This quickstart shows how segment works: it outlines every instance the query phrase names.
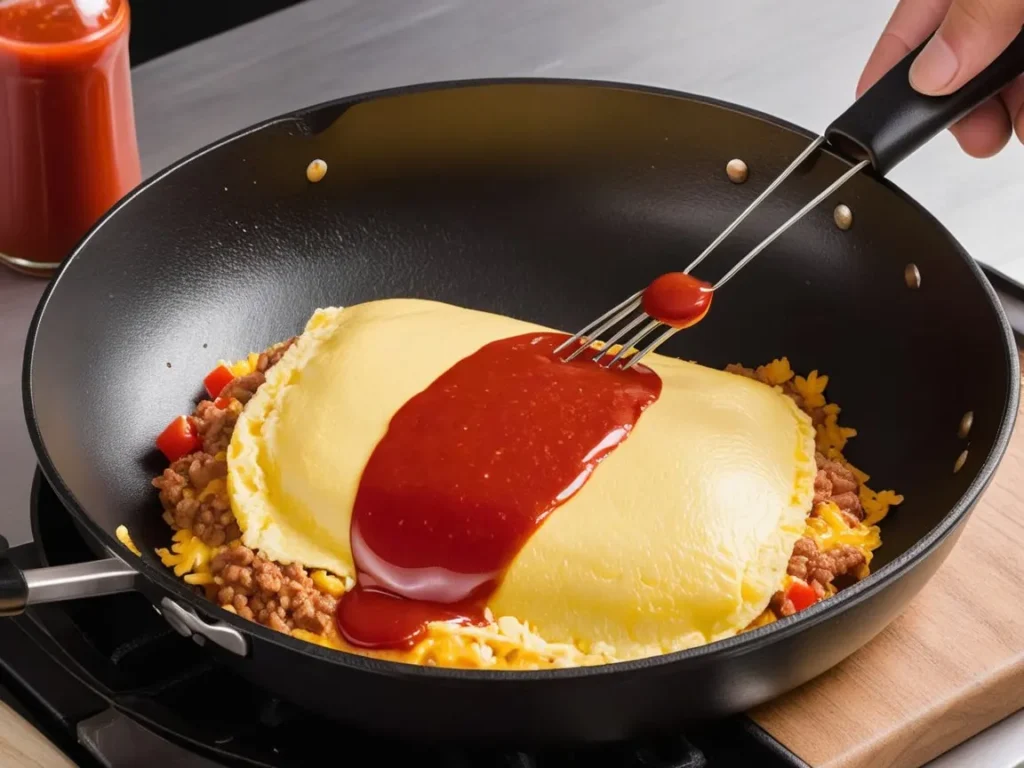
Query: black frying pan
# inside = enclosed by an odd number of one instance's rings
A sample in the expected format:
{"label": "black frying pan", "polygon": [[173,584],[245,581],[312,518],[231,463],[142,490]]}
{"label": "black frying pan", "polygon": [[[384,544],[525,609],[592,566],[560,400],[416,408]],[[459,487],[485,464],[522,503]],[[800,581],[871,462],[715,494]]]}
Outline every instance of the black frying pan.
{"label": "black frying pan", "polygon": [[[1005,450],[1017,408],[1019,373],[1013,336],[993,292],[976,265],[938,221],[876,173],[863,172],[779,239],[721,292],[707,321],[673,338],[664,350],[719,367],[739,361],[754,365],[788,354],[795,368],[830,373],[830,395],[860,434],[848,453],[882,487],[897,487],[907,499],[885,522],[872,577],[796,616],[732,639],[680,653],[596,668],[516,673],[447,670],[376,661],[314,646],[229,615],[194,594],[152,555],[171,538],[149,482],[164,464],[152,449],[154,437],[174,414],[191,411],[204,375],[218,358],[235,358],[298,332],[313,309],[388,296],[430,297],[573,330],[661,273],[685,265],[808,143],[807,132],[763,115],[687,95],[620,85],[558,81],[499,81],[410,88],[343,99],[268,121],[194,154],[138,188],[98,225],[63,265],[35,315],[25,352],[24,391],[28,424],[46,477],[105,559],[57,573],[0,567],[0,605],[10,614],[33,602],[129,588],[144,591],[173,626],[272,691],[339,719],[414,736],[527,744],[611,741],[687,721],[742,711],[812,678],[862,646],[898,614],[946,557]],[[1024,40],[955,98],[916,98],[906,84],[906,62],[839,121],[833,134],[866,151],[882,172],[1023,68]],[[711,280],[850,165],[831,149],[818,153],[761,207],[699,270]],[[730,183],[723,169],[734,156],[746,160],[752,175],[743,186]],[[316,156],[330,164],[325,181],[309,185],[303,169]],[[145,554],[136,559],[112,535],[123,522]],[[854,212],[852,229],[838,229],[831,213],[840,201]],[[920,289],[908,288],[903,269],[912,261],[922,274]],[[956,436],[964,412],[975,413],[968,441]],[[965,446],[970,452],[960,473],[952,467]]]}

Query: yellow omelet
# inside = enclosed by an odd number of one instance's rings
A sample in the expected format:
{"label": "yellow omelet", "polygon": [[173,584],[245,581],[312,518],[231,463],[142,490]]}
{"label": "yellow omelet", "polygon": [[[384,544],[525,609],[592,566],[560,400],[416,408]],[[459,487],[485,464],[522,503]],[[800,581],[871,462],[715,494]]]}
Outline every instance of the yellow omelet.
{"label": "yellow omelet", "polygon": [[[493,614],[527,624],[545,641],[624,660],[684,649],[737,634],[760,614],[782,582],[795,541],[803,534],[816,474],[814,432],[808,416],[780,391],[743,377],[652,353],[643,361],[663,379],[662,393],[640,418],[630,436],[598,466],[586,485],[543,523],[515,558],[489,605]],[[240,415],[228,453],[228,488],[245,545],[272,559],[331,572],[350,585],[355,575],[349,538],[351,513],[362,470],[397,409],[454,364],[493,340],[548,328],[507,317],[425,300],[392,299],[318,310]],[[443,632],[480,632],[446,626]]]}

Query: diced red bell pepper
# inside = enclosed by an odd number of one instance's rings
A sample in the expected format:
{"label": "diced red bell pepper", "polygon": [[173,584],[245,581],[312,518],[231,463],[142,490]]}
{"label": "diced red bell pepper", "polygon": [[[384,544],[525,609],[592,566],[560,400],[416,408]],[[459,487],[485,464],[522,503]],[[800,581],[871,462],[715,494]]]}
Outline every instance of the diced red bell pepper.
{"label": "diced red bell pepper", "polygon": [[235,378],[230,369],[223,365],[219,365],[204,378],[204,385],[210,397],[214,398],[218,397],[225,387]]}
{"label": "diced red bell pepper", "polygon": [[214,401],[214,405],[220,410],[227,409],[232,401],[232,398],[224,397],[218,397]]}
{"label": "diced red bell pepper", "polygon": [[794,579],[786,592],[786,598],[793,604],[795,611],[801,611],[817,602],[818,598],[817,594],[812,586],[800,580]]}
{"label": "diced red bell pepper", "polygon": [[190,419],[185,416],[179,416],[170,423],[167,427],[156,439],[156,445],[169,461],[173,462],[186,455],[198,451],[201,446],[201,441]]}

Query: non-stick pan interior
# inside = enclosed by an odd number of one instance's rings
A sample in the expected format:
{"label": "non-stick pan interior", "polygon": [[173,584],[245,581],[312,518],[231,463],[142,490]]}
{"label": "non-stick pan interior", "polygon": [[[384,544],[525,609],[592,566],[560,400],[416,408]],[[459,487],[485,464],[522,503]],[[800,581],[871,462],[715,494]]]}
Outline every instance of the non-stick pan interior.
{"label": "non-stick pan interior", "polygon": [[[141,189],[93,232],[61,274],[38,319],[27,378],[39,445],[75,501],[108,533],[125,522],[147,557],[170,539],[149,481],[163,467],[152,440],[173,416],[191,410],[204,374],[221,358],[234,359],[298,332],[314,308],[396,296],[428,297],[574,329],[664,271],[683,268],[807,144],[806,136],[764,119],[703,101],[617,87],[564,83],[503,83],[393,94],[347,105],[333,104],[268,124],[194,157]],[[898,489],[907,501],[885,521],[875,568],[899,556],[942,519],[970,487],[989,455],[1011,399],[1012,364],[1005,326],[979,273],[940,226],[899,191],[862,174],[779,239],[721,292],[707,320],[673,339],[664,350],[717,368],[733,361],[756,365],[786,354],[799,373],[815,369],[830,376],[828,395],[842,406],[842,422],[859,430],[846,455],[872,476],[872,487]],[[697,272],[711,280],[842,171],[842,161],[825,154],[779,189]],[[725,174],[727,161],[739,157],[750,166],[749,181],[734,185]],[[841,201],[853,210],[853,228],[843,231],[833,223],[833,208]],[[327,161],[328,173],[320,184],[307,182],[305,168],[314,157]],[[969,440],[956,436],[964,412],[975,413]],[[906,264],[918,265],[920,288],[907,287]],[[954,462],[968,448],[967,463],[954,475]]]}

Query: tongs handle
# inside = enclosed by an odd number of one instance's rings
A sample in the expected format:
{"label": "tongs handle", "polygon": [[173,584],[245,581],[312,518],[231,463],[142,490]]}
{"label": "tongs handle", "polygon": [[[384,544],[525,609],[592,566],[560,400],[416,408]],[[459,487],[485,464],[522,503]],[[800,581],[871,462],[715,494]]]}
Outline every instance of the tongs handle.
{"label": "tongs handle", "polygon": [[910,85],[909,72],[912,63],[928,41],[909,53],[826,129],[824,136],[840,153],[856,159],[869,159],[877,174],[884,175],[925,143],[995,94],[1024,72],[1024,30],[988,67],[954,93],[944,96],[924,96]]}

